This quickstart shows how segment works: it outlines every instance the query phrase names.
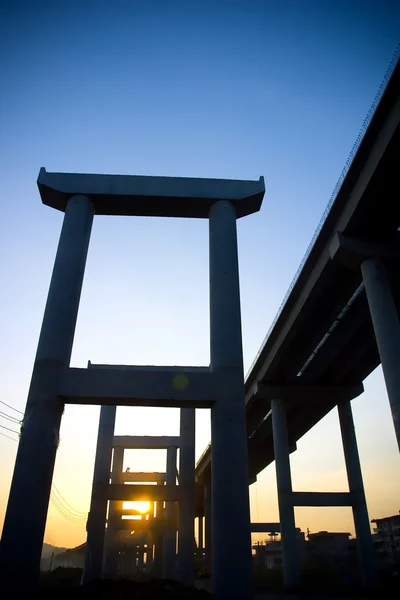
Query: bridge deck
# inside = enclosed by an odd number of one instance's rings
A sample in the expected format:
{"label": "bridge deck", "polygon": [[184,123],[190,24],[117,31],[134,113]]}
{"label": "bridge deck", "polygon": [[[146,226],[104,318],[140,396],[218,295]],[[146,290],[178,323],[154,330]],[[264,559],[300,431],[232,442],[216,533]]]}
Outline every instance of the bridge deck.
{"label": "bridge deck", "polygon": [[[400,65],[397,63],[327,216],[294,285],[245,382],[248,438],[249,468],[251,481],[255,481],[257,474],[274,460],[271,417],[268,402],[254,398],[253,389],[255,381],[279,385],[287,383],[329,385],[361,383],[380,364],[360,270],[349,270],[330,259],[329,245],[336,231],[370,240],[385,241],[393,239],[400,225],[400,171],[398,161],[400,154]],[[335,401],[321,397],[321,403],[309,402],[304,399],[291,406],[288,412],[288,435],[292,446],[334,407]],[[198,510],[202,510],[201,488],[210,475],[210,445],[203,454],[197,465]],[[392,268],[392,285],[397,304],[400,309],[400,273]]]}

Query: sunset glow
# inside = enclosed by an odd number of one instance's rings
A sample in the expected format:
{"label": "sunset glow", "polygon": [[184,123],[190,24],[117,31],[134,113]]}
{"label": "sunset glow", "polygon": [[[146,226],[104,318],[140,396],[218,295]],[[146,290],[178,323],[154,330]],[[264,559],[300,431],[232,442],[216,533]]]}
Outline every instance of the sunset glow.
{"label": "sunset glow", "polygon": [[123,502],[123,509],[134,510],[142,514],[145,514],[149,512],[151,506],[149,501],[135,501],[133,502]]}

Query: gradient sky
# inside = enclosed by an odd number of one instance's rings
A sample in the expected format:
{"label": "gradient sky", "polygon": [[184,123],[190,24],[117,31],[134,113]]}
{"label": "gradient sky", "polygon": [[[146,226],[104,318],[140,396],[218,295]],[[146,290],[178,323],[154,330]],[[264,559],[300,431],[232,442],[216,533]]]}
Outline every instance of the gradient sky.
{"label": "gradient sky", "polygon": [[[4,1],[0,8],[0,133],[1,186],[0,227],[2,293],[0,297],[1,362],[0,399],[23,411],[63,214],[42,205],[35,182],[41,165],[52,171],[257,179],[264,174],[267,190],[261,212],[238,222],[245,370],[249,368],[304,254],[383,77],[400,37],[400,4],[387,1],[161,1]],[[142,218],[95,217],[71,365],[85,367],[88,359],[102,363],[209,365],[208,268],[208,222]],[[396,513],[400,508],[399,456],[380,367],[365,381],[365,393],[352,403],[371,519]],[[54,480],[66,500],[79,511],[88,510],[100,407],[65,407]],[[295,490],[347,490],[337,415],[335,410],[298,442],[298,451],[291,456]],[[119,408],[117,416],[116,434],[178,434],[179,415],[176,409]],[[274,464],[269,466],[250,489],[253,521],[278,521]],[[296,509],[296,522],[302,529],[354,531],[350,509]],[[84,520],[72,525],[50,506],[45,541],[69,547],[85,541]],[[0,440],[0,520],[4,515],[17,444],[1,435]],[[126,464],[133,470],[164,470],[164,452],[126,452]],[[209,411],[197,411],[197,457],[209,440]],[[2,405],[1,411],[19,416]]]}

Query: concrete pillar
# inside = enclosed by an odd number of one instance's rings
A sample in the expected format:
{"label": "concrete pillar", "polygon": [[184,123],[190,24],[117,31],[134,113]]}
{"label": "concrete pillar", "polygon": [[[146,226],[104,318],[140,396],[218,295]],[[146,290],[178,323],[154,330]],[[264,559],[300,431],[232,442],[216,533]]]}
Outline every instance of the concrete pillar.
{"label": "concrete pillar", "polygon": [[198,517],[198,545],[199,555],[201,559],[202,561],[203,559],[203,551],[204,545],[203,540],[204,536],[203,523],[203,517],[202,515]]}
{"label": "concrete pillar", "polygon": [[[166,525],[164,532],[163,547],[163,563],[162,570],[163,578],[173,579],[175,576],[176,550],[176,527],[170,522],[174,520],[175,514],[175,502],[166,502],[164,514],[165,515]],[[168,447],[167,452],[166,479],[166,485],[176,485],[177,447]]]}
{"label": "concrete pillar", "polygon": [[398,446],[400,451],[400,323],[386,267],[382,259],[372,258],[366,260],[361,264],[361,268],[377,344],[388,394]]}
{"label": "concrete pillar", "polygon": [[293,502],[288,438],[285,406],[283,401],[279,399],[273,399],[271,403],[272,414],[273,437],[275,460],[281,532],[282,559],[284,583],[285,587],[292,587],[300,584],[300,578],[298,544],[296,533]]}
{"label": "concrete pillar", "polygon": [[211,486],[208,482],[204,487],[204,499],[205,521],[205,564],[208,570],[212,572],[212,515],[211,492]]}
{"label": "concrete pillar", "polygon": [[[119,528],[118,527],[121,516],[123,501],[109,501],[108,522],[105,544],[103,572],[105,578],[115,578],[118,573],[118,555],[116,545],[116,539]],[[122,478],[124,451],[122,447],[114,447],[111,477],[111,483],[123,483]]]}
{"label": "concrete pillar", "polygon": [[150,573],[152,568],[153,562],[153,544],[149,542],[147,545],[146,554],[146,570],[149,574]]}
{"label": "concrete pillar", "polygon": [[184,493],[179,504],[178,531],[178,577],[180,582],[189,586],[194,586],[195,570],[195,535],[194,531],[195,511],[195,409],[191,408],[182,408],[180,412],[180,464],[179,469],[180,485]]}
{"label": "concrete pillar", "polygon": [[361,469],[350,401],[345,401],[338,404],[338,411],[348,480],[349,488],[352,498],[353,503],[352,507],[357,541],[357,545],[363,585],[367,587],[377,585],[377,575],[375,559],[367,507],[365,496]]}
{"label": "concrete pillar", "polygon": [[58,395],[59,385],[64,369],[69,366],[93,217],[93,205],[86,196],[72,196],[67,204],[44,314],[21,433],[2,534],[0,563],[3,583],[8,580],[23,583],[20,574],[24,573],[23,584],[28,586],[38,581],[42,546],[56,453],[59,440],[59,429],[64,406]]}
{"label": "concrete pillar", "polygon": [[[253,587],[250,522],[249,491],[245,406],[239,280],[235,207],[228,201],[217,201],[210,208],[209,219],[210,283],[210,340],[211,370],[220,375],[220,383],[211,412],[212,468],[213,556],[214,595],[220,600],[236,598],[252,598]],[[235,574],[232,578],[232,568]]]}
{"label": "concrete pillar", "polygon": [[107,489],[110,479],[111,461],[116,412],[116,406],[101,406],[96,452],[90,510],[87,523],[87,539],[84,569],[82,579],[83,584],[95,579],[100,579],[102,575],[103,556],[104,550],[105,527],[108,501],[107,494]]}
{"label": "concrete pillar", "polygon": [[144,566],[144,553],[145,551],[144,546],[142,543],[139,547],[138,559],[137,564],[137,569],[140,571],[142,571]]}
{"label": "concrete pillar", "polygon": [[163,523],[162,524],[163,516],[162,502],[157,502],[157,522],[156,527],[154,533],[154,552],[153,567],[152,574],[154,578],[162,578],[163,562],[163,533],[162,529]]}

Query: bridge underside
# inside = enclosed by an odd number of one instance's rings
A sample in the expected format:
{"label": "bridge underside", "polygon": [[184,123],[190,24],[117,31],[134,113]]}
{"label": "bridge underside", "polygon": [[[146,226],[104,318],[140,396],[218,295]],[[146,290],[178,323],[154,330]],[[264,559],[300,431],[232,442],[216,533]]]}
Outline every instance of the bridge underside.
{"label": "bridge underside", "polygon": [[[269,402],[254,396],[252,389],[256,381],[272,385],[305,385],[330,386],[360,383],[380,364],[380,360],[360,268],[350,270],[330,257],[329,246],[336,231],[370,242],[396,243],[400,221],[400,171],[398,167],[398,158],[400,154],[400,104],[398,96],[400,81],[400,67],[397,65],[339,190],[327,217],[274,326],[263,346],[246,380],[246,409],[250,482],[255,482],[258,473],[274,461],[271,411]],[[337,403],[332,398],[321,395],[319,403],[302,398],[288,406],[287,417],[289,444],[293,450],[298,440],[326,415]],[[209,446],[198,463],[196,472],[198,484],[197,511],[202,512],[202,487],[210,478],[211,450]],[[390,260],[387,264],[396,307],[400,311],[400,270]]]}

